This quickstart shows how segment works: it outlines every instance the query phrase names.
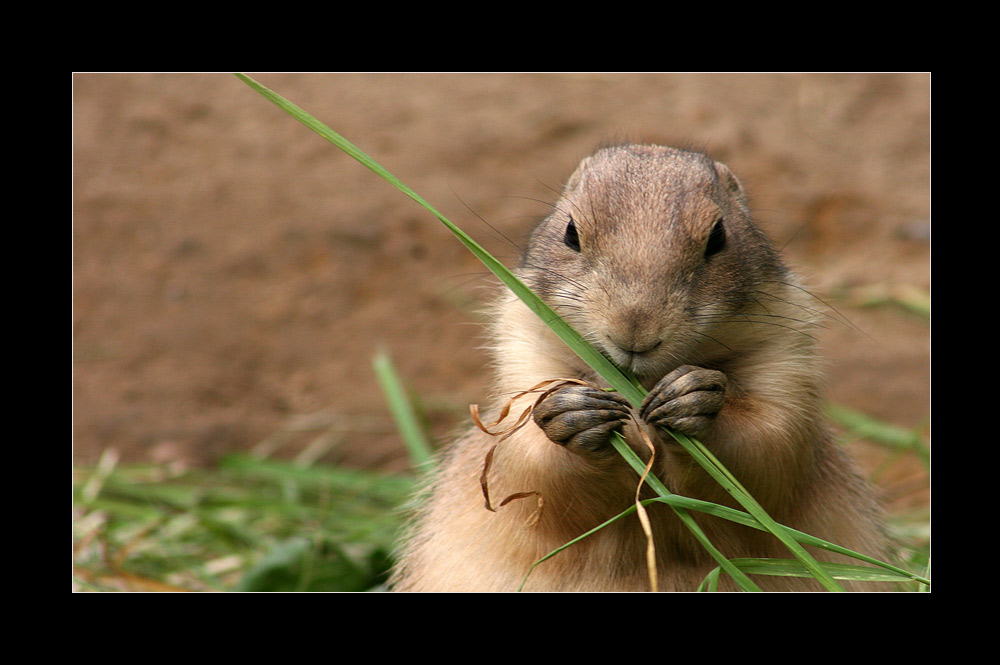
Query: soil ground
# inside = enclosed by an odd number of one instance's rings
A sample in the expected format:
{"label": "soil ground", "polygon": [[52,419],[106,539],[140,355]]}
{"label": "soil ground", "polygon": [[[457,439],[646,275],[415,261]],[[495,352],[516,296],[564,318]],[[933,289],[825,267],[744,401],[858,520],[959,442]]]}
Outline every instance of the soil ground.
{"label": "soil ground", "polygon": [[[306,455],[340,464],[398,469],[408,464],[371,370],[372,354],[384,349],[422,401],[434,433],[442,437],[467,420],[467,404],[487,399],[489,380],[475,306],[488,299],[494,281],[441,224],[409,199],[268,102],[231,74],[78,74],[73,76],[73,461],[87,465],[112,448],[125,460],[203,466],[232,451],[267,448],[275,455]],[[755,215],[818,294],[854,324],[831,323],[820,338],[830,363],[829,398],[897,425],[913,428],[929,418],[929,324],[897,307],[857,307],[858,294],[929,292],[930,77],[926,74],[580,74],[252,74],[360,146],[510,265],[516,259],[516,243],[546,211],[558,188],[581,158],[602,143],[626,139],[703,148],[732,168],[749,191]],[[879,453],[859,449],[866,466],[879,462]]]}

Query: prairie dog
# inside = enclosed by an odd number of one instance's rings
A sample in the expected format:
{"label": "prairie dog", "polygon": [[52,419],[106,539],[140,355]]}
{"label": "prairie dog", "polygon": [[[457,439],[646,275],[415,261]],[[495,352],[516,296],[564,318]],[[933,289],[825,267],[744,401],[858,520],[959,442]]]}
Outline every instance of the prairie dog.
{"label": "prairie dog", "polygon": [[[611,431],[622,431],[631,447],[649,459],[635,429],[638,422],[655,446],[653,472],[676,494],[739,507],[660,426],[694,436],[704,443],[778,522],[871,556],[886,555],[877,501],[823,426],[820,398],[821,362],[814,349],[815,304],[750,217],[743,187],[726,166],[702,154],[658,146],[628,145],[602,149],[582,161],[567,183],[552,213],[531,232],[517,275],[616,365],[631,372],[650,393],[637,410],[605,384],[511,293],[499,296],[489,332],[496,373],[494,414],[510,395],[555,378],[583,379],[597,387],[565,385],[538,403],[529,421],[503,441],[474,428],[446,449],[405,542],[390,586],[399,591],[516,591],[534,561],[631,506],[639,478],[610,445]],[[634,514],[597,532],[533,569],[524,591],[649,591],[645,536]],[[667,505],[649,506],[660,590],[693,591],[716,564]],[[727,557],[792,557],[772,535],[709,516],[694,514],[712,543]],[[518,492],[535,492],[544,499],[540,513],[531,497],[487,511],[479,479],[486,454],[496,444],[488,476],[490,494],[498,499]],[[755,575],[754,580],[763,590],[819,590],[815,580]],[[511,422],[531,400],[518,400],[504,424]],[[886,585],[845,584],[845,589],[884,590]],[[820,560],[838,560],[832,554],[813,551]],[[724,574],[723,587],[735,588]]]}

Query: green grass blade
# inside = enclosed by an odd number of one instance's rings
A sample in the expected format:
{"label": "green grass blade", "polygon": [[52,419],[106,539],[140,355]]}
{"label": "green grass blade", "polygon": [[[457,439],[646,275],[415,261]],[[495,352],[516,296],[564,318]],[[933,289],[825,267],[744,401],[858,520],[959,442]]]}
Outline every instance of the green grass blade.
{"label": "green grass blade", "polygon": [[[891,572],[898,579],[910,580],[929,585],[929,576],[919,575],[885,562],[783,525],[788,534],[799,543],[857,559]],[[760,522],[745,512],[717,504],[674,494],[647,499],[642,503],[662,502],[675,507],[698,511],[763,531],[767,531]]]}
{"label": "green grass blade", "polygon": [[[716,560],[719,564],[718,569],[724,570],[730,574],[742,591],[760,591],[756,584],[750,580],[744,572],[728,560],[713,546],[697,524],[692,519],[686,509],[677,506],[671,505],[688,528],[692,530],[699,542]],[[561,552],[606,527],[610,524],[631,514],[638,510],[634,504],[610,519],[564,544],[533,563],[522,581],[519,590],[523,590],[524,585],[534,569],[539,565]]]}
{"label": "green grass blade", "polygon": [[412,464],[418,470],[433,463],[433,452],[407,393],[400,380],[390,357],[385,352],[378,352],[373,359],[373,368],[401,437],[409,453]]}
{"label": "green grass blade", "polygon": [[828,403],[825,406],[826,413],[836,422],[847,429],[851,435],[869,440],[895,449],[912,451],[921,461],[925,467],[929,469],[929,449],[924,438],[918,430],[899,427],[872,417],[856,410],[840,404]]}
{"label": "green grass blade", "polygon": [[[759,591],[758,587],[741,571],[730,563],[718,549],[714,547],[707,537],[690,515],[686,508],[676,504],[670,503],[672,509],[704,548],[734,580],[743,591]],[[621,434],[616,432],[611,438],[612,444],[638,474],[642,475],[645,470],[645,465],[638,456],[625,441]],[[674,496],[651,471],[646,476],[646,482],[663,498]]]}
{"label": "green grass blade", "polygon": [[[812,573],[808,570],[798,560],[784,559],[743,558],[730,560],[732,564],[748,574],[793,577],[812,577]],[[858,581],[903,582],[910,580],[910,575],[901,575],[887,571],[883,571],[867,566],[824,562],[822,565],[827,574],[836,579]]]}
{"label": "green grass blade", "polygon": [[669,432],[706,471],[756,519],[769,531],[778,538],[803,565],[813,573],[816,578],[828,591],[842,591],[843,589],[803,547],[792,537],[787,528],[780,525],[775,521],[739,482],[714,456],[701,442],[678,433]]}

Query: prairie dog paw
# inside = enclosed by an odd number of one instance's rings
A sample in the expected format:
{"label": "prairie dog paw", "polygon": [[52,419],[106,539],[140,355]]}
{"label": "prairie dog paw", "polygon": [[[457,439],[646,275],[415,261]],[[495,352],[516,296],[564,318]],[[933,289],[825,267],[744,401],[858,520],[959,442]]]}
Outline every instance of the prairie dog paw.
{"label": "prairie dog paw", "polygon": [[640,416],[648,423],[670,429],[689,436],[698,437],[710,427],[723,406],[728,378],[724,373],[685,364],[663,377],[646,397],[640,409]]}
{"label": "prairie dog paw", "polygon": [[553,392],[536,405],[532,414],[534,420],[550,440],[578,453],[596,453],[608,448],[610,434],[620,428],[631,413],[631,408],[627,401],[617,393],[609,392],[588,386],[576,385],[567,385]]}

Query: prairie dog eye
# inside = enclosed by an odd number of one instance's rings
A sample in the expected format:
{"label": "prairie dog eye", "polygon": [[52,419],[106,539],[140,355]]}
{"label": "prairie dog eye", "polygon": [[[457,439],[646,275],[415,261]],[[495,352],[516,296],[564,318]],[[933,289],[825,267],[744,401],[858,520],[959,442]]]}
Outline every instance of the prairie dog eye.
{"label": "prairie dog eye", "polygon": [[563,241],[566,246],[576,252],[581,252],[581,247],[579,237],[574,221],[571,216],[567,225]]}
{"label": "prairie dog eye", "polygon": [[723,220],[720,216],[715,223],[711,231],[705,248],[704,255],[706,259],[721,251],[726,246],[726,235]]}

